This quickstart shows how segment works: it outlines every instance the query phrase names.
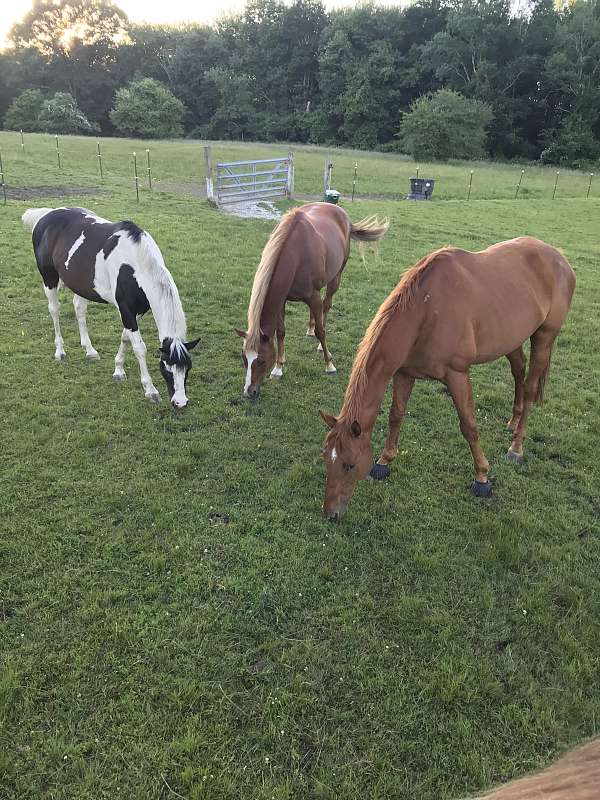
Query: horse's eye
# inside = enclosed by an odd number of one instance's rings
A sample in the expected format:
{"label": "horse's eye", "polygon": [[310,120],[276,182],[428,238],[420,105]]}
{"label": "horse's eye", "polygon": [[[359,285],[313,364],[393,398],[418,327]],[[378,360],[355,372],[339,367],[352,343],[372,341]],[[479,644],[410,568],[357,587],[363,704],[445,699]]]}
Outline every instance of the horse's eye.
{"label": "horse's eye", "polygon": [[263,366],[265,363],[265,361],[261,358],[259,356],[256,360],[257,367],[258,366]]}
{"label": "horse's eye", "polygon": [[355,465],[353,464],[344,463],[343,465],[343,469],[347,472],[352,471],[350,470],[354,469]]}

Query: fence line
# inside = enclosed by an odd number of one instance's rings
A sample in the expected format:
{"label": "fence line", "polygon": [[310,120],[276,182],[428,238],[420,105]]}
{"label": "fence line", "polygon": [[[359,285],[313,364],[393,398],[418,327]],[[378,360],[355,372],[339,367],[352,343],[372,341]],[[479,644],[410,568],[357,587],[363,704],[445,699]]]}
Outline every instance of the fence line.
{"label": "fence line", "polygon": [[[213,162],[210,146],[205,146],[205,173],[207,197],[218,205],[272,197],[292,197],[294,185],[294,160],[292,152],[280,157]],[[497,181],[498,194],[488,194],[481,198],[482,188],[476,189],[473,182],[475,169],[467,173],[468,186],[465,199],[470,200],[473,193],[477,199],[543,199],[592,198],[594,172],[586,173],[589,178],[580,188],[577,174],[583,177],[582,172],[572,171],[560,180],[560,170],[556,170],[552,185],[548,179],[548,171],[534,167],[529,168],[526,182],[525,169],[515,172],[514,190],[508,190],[503,181]],[[436,199],[440,198],[440,188],[445,195],[444,199],[460,199],[460,192],[457,188],[459,177],[453,167],[449,176],[436,178],[438,189]],[[345,163],[340,171],[343,175],[344,195],[355,200],[359,162],[355,160],[350,167]],[[68,168],[70,149],[63,153],[59,136],[54,134],[55,166],[63,173],[67,170],[72,178],[77,172]],[[25,143],[24,131],[17,131],[20,162],[39,163],[39,152]],[[329,152],[324,156],[323,185],[325,189],[331,188],[334,181],[334,165]],[[97,140],[95,156],[101,183],[106,178],[105,157]],[[125,170],[121,169],[122,153],[112,155],[120,167],[109,178],[124,185],[128,181]],[[407,161],[396,164],[390,163],[390,171],[399,172],[398,181],[406,180],[409,168]],[[390,191],[388,178],[386,189],[376,199],[399,199],[405,195],[400,185],[398,193]],[[148,190],[153,188],[153,177],[150,159],[150,150],[146,147]],[[6,203],[7,189],[4,170],[0,167],[0,188]],[[136,194],[139,200],[139,176],[134,175]],[[418,177],[424,168],[417,166],[412,169]],[[367,175],[363,166],[361,179],[373,180]],[[317,186],[311,189],[319,197]],[[438,171],[426,169],[434,175]],[[511,179],[507,173],[507,185]],[[92,176],[83,173],[86,179]]]}

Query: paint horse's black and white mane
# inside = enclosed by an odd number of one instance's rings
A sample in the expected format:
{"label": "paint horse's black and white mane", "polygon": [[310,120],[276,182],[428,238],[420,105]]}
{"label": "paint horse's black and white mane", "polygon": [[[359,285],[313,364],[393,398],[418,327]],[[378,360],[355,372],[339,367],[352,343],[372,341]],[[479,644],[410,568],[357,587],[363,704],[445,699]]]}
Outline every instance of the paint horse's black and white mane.
{"label": "paint horse's black and white mane", "polygon": [[58,291],[61,282],[74,292],[73,302],[79,326],[81,344],[90,360],[99,357],[89,338],[86,321],[87,301],[109,303],[118,307],[124,328],[115,361],[114,380],[125,380],[124,364],[126,349],[129,342],[140,365],[141,380],[147,398],[156,402],[161,400],[146,366],[146,347],[139,332],[137,318],[150,309],[156,322],[160,340],[160,370],[166,382],[172,403],[179,408],[187,405],[186,381],[191,362],[189,352],[199,341],[186,342],[186,320],[176,285],[153,238],[131,221],[112,223],[83,208],[28,209],[23,215],[23,223],[32,229],[33,246],[38,268],[41,274],[55,331],[55,359],[65,359],[64,342],[60,332]]}

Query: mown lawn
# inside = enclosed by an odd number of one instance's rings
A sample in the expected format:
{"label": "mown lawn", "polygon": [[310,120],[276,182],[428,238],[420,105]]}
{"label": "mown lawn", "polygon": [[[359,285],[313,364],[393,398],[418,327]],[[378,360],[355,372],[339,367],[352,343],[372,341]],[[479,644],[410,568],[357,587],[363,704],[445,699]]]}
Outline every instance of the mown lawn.
{"label": "mown lawn", "polygon": [[[295,154],[296,192],[307,195],[321,195],[323,188],[324,156],[329,153],[334,164],[332,186],[345,195],[351,195],[354,167],[358,165],[356,191],[359,195],[397,199],[409,192],[409,178],[415,176],[418,166],[420,177],[435,178],[434,199],[463,199],[467,197],[471,169],[473,173],[471,199],[514,199],[522,168],[526,170],[519,191],[519,202],[526,202],[532,199],[552,200],[557,167],[479,162],[452,162],[448,164],[416,164],[407,156],[301,145],[215,142],[211,144],[214,162],[284,156],[290,150]],[[24,178],[31,179],[35,185],[119,186],[133,192],[133,151],[137,153],[140,185],[144,185],[146,177],[146,149],[150,149],[154,187],[171,191],[174,187],[191,190],[205,189],[204,142],[190,140],[158,141],[106,138],[101,140],[103,182],[99,174],[96,139],[88,137],[59,137],[62,169],[58,168],[55,137],[42,134],[25,134],[25,151],[18,133],[0,131],[0,149],[3,153],[7,184],[18,184]],[[590,178],[588,171],[560,170],[555,200],[570,198],[586,199]],[[590,195],[600,197],[600,188],[597,177],[592,180]]]}
{"label": "mown lawn", "polygon": [[[313,341],[305,338],[307,310],[293,306],[288,311],[288,367],[283,381],[266,385],[257,405],[239,401],[244,376],[234,327],[243,325],[252,276],[272,223],[226,217],[203,203],[158,193],[136,205],[129,189],[115,184],[102,196],[68,199],[113,218],[133,218],[154,234],[179,285],[192,336],[201,336],[188,386],[191,405],[182,413],[144,401],[135,362],[128,356],[128,381],[120,386],[110,380],[121,327],[114,309],[90,307],[89,332],[102,360],[85,361],[69,295],[63,294],[62,324],[68,361],[55,364],[52,326],[21,213],[31,202],[0,207],[2,486],[0,490],[0,798],[15,799],[188,798],[444,800],[458,798],[550,761],[558,751],[598,732],[600,713],[600,497],[598,479],[600,287],[597,200],[406,203],[369,201],[346,205],[354,220],[375,211],[393,219],[378,260],[363,264],[354,252],[330,317],[330,341],[339,376],[327,379]],[[478,416],[497,489],[491,502],[476,501],[469,492],[473,466],[450,401],[437,384],[420,383],[413,394],[398,459],[388,483],[361,483],[342,522],[335,527],[320,518],[324,473],[320,450],[324,431],[317,409],[338,411],[357,343],[377,307],[405,268],[433,248],[448,243],[475,249],[526,232],[562,247],[579,276],[573,309],[555,350],[545,406],[533,411],[522,469],[504,460],[513,388],[507,361],[474,369]],[[23,169],[20,186],[69,181]],[[141,327],[152,354],[157,335],[149,317]],[[383,443],[387,420],[383,412],[375,432],[376,449]],[[160,388],[156,358],[149,365]]]}

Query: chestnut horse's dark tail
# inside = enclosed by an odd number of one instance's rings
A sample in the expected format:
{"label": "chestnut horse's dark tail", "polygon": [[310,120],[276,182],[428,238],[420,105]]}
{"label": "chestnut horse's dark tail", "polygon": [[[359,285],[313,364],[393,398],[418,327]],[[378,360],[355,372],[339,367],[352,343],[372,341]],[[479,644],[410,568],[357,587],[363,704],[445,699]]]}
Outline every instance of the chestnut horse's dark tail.
{"label": "chestnut horse's dark tail", "polygon": [[350,234],[352,239],[365,243],[378,241],[384,236],[388,229],[390,224],[389,219],[386,218],[380,223],[376,216],[370,216],[352,225]]}

